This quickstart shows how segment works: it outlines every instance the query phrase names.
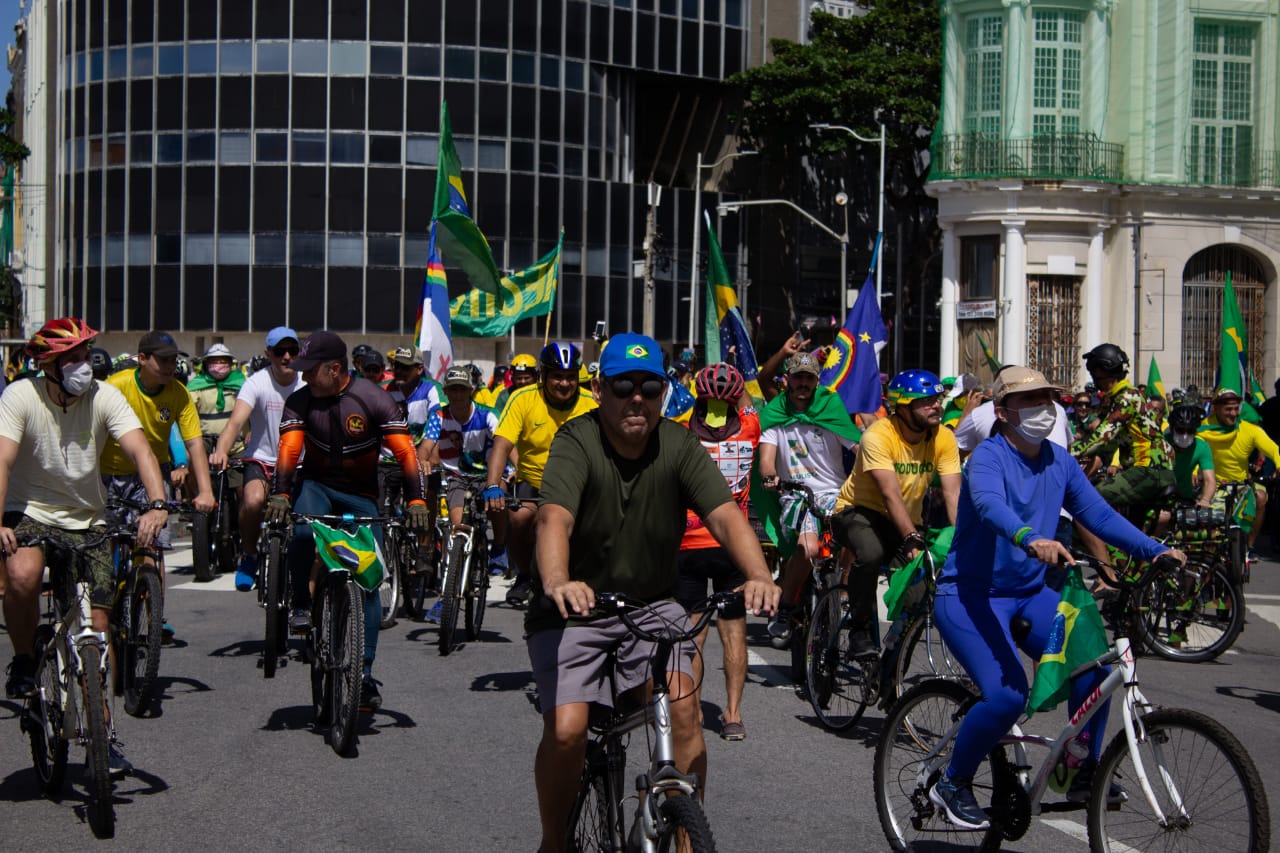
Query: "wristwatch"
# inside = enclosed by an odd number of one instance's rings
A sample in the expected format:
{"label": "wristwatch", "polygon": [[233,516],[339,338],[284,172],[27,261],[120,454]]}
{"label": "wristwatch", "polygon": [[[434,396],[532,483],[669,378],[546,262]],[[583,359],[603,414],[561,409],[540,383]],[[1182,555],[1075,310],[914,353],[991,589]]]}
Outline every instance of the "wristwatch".
{"label": "wristwatch", "polygon": [[168,512],[169,508],[167,502],[163,500],[153,500],[148,505],[148,510],[160,510]]}

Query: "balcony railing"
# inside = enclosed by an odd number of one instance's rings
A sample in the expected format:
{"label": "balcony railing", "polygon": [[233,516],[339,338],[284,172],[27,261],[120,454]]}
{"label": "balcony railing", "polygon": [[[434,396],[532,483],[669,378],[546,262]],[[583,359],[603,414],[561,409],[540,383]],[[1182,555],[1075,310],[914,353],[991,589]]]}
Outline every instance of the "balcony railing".
{"label": "balcony railing", "polygon": [[1124,145],[1102,141],[1094,134],[1046,134],[1023,138],[1005,138],[989,132],[940,136],[932,148],[930,179],[982,178],[1073,179],[1120,181],[1124,179]]}
{"label": "balcony railing", "polygon": [[1190,144],[1186,150],[1186,167],[1185,174],[1187,183],[1210,186],[1280,188],[1280,151],[1251,151],[1246,148],[1229,150],[1224,152],[1216,147],[1211,150]]}

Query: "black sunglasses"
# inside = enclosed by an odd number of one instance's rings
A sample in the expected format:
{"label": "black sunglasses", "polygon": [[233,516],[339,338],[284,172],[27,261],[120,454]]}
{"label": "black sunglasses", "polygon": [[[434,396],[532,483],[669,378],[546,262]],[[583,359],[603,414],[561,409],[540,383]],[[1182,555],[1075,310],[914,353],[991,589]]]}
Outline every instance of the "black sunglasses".
{"label": "black sunglasses", "polygon": [[605,380],[606,384],[614,395],[621,399],[628,399],[632,397],[638,387],[643,398],[647,400],[657,399],[664,391],[667,384],[665,380],[654,378],[644,380],[638,383],[634,380],[626,377],[619,377]]}
{"label": "black sunglasses", "polygon": [[296,357],[299,352],[299,347],[280,346],[272,348],[273,354],[277,357],[283,357],[287,355]]}

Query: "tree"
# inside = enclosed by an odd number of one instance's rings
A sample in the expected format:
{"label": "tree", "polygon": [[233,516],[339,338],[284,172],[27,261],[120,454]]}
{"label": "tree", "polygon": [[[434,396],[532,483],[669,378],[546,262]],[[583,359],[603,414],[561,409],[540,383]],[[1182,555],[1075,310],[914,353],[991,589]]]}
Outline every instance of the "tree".
{"label": "tree", "polygon": [[[744,104],[740,112],[742,141],[760,150],[761,184],[821,213],[828,222],[838,222],[840,214],[832,199],[842,183],[859,226],[850,240],[850,267],[852,282],[859,283],[858,266],[869,264],[876,223],[879,151],[876,145],[858,143],[844,133],[811,130],[811,122],[847,125],[867,137],[879,136],[878,122],[886,126],[886,243],[894,242],[894,225],[902,225],[903,290],[911,294],[929,279],[927,269],[937,262],[936,203],[924,193],[931,132],[938,116],[941,93],[941,29],[937,0],[863,0],[864,15],[843,19],[818,11],[812,14],[810,43],[802,45],[779,39],[772,40],[773,60],[735,75],[730,81],[744,88]],[[783,213],[761,238],[786,237],[791,219]],[[794,266],[795,258],[778,251],[763,259]],[[786,269],[762,270],[766,280],[787,281]],[[894,266],[885,266],[886,282],[892,277]]]}
{"label": "tree", "polygon": [[12,110],[14,91],[10,90],[6,98],[6,109],[0,109],[0,173],[3,177],[3,189],[0,201],[0,322],[4,325],[6,334],[12,336],[14,329],[20,329],[20,303],[21,283],[9,267],[9,257],[13,247],[14,223],[14,201],[13,197],[14,171],[20,163],[29,157],[30,151],[26,146],[14,138],[15,120]]}

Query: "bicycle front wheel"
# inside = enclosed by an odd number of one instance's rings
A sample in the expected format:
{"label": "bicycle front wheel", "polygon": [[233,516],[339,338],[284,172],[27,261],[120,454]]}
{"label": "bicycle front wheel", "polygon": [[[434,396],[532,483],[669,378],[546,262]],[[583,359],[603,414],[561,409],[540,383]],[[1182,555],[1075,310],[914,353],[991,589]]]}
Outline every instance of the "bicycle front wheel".
{"label": "bicycle front wheel", "polygon": [[892,685],[888,685],[891,696],[882,697],[882,707],[891,703],[919,684],[931,679],[940,678],[961,683],[967,687],[971,685],[971,680],[963,668],[953,656],[943,640],[931,612],[926,611],[917,617],[902,635],[901,643],[897,651]]}
{"label": "bicycle front wheel", "polygon": [[479,640],[486,607],[489,585],[488,560],[486,550],[482,548],[473,554],[472,563],[465,603],[465,625],[467,639],[471,641]]}
{"label": "bicycle front wheel", "polygon": [[158,672],[161,651],[163,620],[163,593],[159,577],[149,569],[139,568],[129,596],[130,619],[124,637],[123,656],[118,662],[121,668],[124,687],[124,703],[126,712],[135,717],[144,716],[152,700],[152,692]]}
{"label": "bicycle front wheel", "polygon": [[1133,607],[1138,615],[1137,628],[1147,646],[1160,656],[1172,661],[1201,662],[1216,658],[1232,646],[1243,628],[1244,604],[1239,589],[1221,568],[1188,563],[1174,570],[1156,573],[1149,584],[1133,593]]}
{"label": "bicycle front wheel", "polygon": [[60,798],[67,763],[68,742],[63,735],[63,719],[62,706],[63,690],[59,675],[56,648],[53,644],[53,632],[49,626],[43,624],[37,630],[32,656],[37,660],[36,675],[37,693],[28,700],[24,726],[30,738],[32,760],[42,792],[56,801]]}
{"label": "bicycle front wheel", "polygon": [[662,853],[674,853],[678,850],[690,850],[694,853],[712,853],[716,850],[712,832],[704,812],[696,799],[683,793],[662,800],[658,810],[662,821],[657,848]]}
{"label": "bicycle front wheel", "polygon": [[[955,731],[972,694],[957,682],[932,679],[921,684],[905,694],[893,707],[883,726],[875,753],[874,784],[877,811],[883,831],[893,850],[985,848],[996,849],[1001,841],[998,830],[978,831],[962,830],[947,821],[944,811],[930,801],[929,792],[947,766]],[[983,760],[974,776],[973,791],[980,805],[989,805],[992,799],[993,783],[989,760]]]}
{"label": "bicycle front wheel", "polygon": [[[1094,779],[1088,818],[1088,834],[1092,851],[1148,850],[1213,851],[1220,853],[1269,850],[1270,821],[1268,804],[1260,775],[1241,742],[1219,723],[1200,713],[1183,709],[1164,709],[1143,716],[1141,722],[1147,736],[1138,745],[1142,767],[1154,793],[1160,813],[1154,815],[1144,793],[1124,732],[1117,734],[1102,757]],[[1117,806],[1106,801],[1114,785],[1124,786],[1126,800]]]}
{"label": "bicycle front wheel", "polygon": [[836,586],[822,596],[815,607],[805,642],[805,673],[808,697],[816,716],[823,726],[832,731],[844,731],[854,726],[864,713],[869,700],[862,664],[850,658],[850,606],[846,586]]}
{"label": "bicycle front wheel", "polygon": [[109,743],[101,671],[101,649],[91,643],[79,649],[81,667],[80,678],[83,703],[83,734],[86,739],[86,763],[89,769],[88,788],[89,795],[88,818],[91,829],[98,838],[108,838],[114,835],[113,787],[109,766]]}
{"label": "bicycle front wheel", "polygon": [[441,655],[448,655],[456,646],[455,638],[460,600],[462,596],[462,576],[466,572],[466,539],[460,535],[451,539],[444,571],[444,581],[441,591],[441,611],[439,633],[439,648]]}
{"label": "bicycle front wheel", "polygon": [[607,775],[607,763],[603,749],[596,741],[588,744],[583,778],[569,818],[567,848],[582,853],[602,853],[616,850],[615,839],[622,840],[622,824],[617,802],[611,800]]}
{"label": "bicycle front wheel", "polygon": [[192,555],[195,580],[199,582],[208,582],[214,579],[216,572],[215,568],[216,564],[213,552],[213,532],[212,515],[201,512],[192,512]]}
{"label": "bicycle front wheel", "polygon": [[339,755],[347,755],[355,744],[356,725],[362,678],[364,638],[363,592],[354,581],[349,580],[334,590],[329,597],[330,655],[332,661],[330,699],[331,723],[329,733],[331,748]]}
{"label": "bicycle front wheel", "polygon": [[400,570],[398,564],[398,554],[393,547],[386,551],[387,562],[384,568],[384,577],[378,588],[381,615],[380,628],[384,629],[389,628],[396,624],[396,615],[398,608],[400,593]]}
{"label": "bicycle front wheel", "polygon": [[283,558],[280,538],[273,535],[266,538],[266,554],[259,554],[259,560],[265,561],[260,575],[265,576],[265,625],[263,659],[263,673],[265,678],[274,678],[281,653],[287,650],[287,627],[288,611],[285,600],[286,570]]}
{"label": "bicycle front wheel", "polygon": [[228,488],[222,502],[217,511],[216,550],[218,570],[225,574],[233,573],[237,568],[243,552],[239,527],[239,505],[233,489]]}

